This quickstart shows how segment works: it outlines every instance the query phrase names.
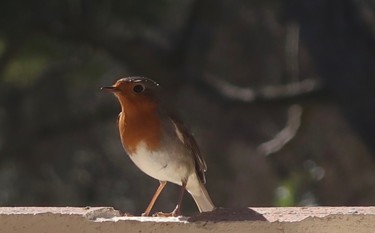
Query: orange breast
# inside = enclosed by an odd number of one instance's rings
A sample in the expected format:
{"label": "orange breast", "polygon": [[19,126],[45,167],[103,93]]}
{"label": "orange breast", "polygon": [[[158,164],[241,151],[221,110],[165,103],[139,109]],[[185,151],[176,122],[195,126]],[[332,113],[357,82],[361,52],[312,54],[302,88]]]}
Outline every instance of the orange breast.
{"label": "orange breast", "polygon": [[152,103],[148,103],[147,102],[148,106],[143,103],[141,108],[139,105],[127,104],[124,107],[119,119],[119,129],[122,142],[124,147],[130,155],[135,152],[137,147],[140,142],[144,142],[149,150],[157,150],[160,144],[161,134],[161,123],[156,110],[156,106],[152,106]]}

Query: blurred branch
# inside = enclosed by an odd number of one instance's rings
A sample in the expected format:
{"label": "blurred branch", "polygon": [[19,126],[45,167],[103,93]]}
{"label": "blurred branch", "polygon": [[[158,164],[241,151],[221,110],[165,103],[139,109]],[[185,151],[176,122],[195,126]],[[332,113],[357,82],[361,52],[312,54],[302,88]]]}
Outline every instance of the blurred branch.
{"label": "blurred branch", "polygon": [[269,155],[275,153],[279,151],[289,142],[294,138],[298,131],[301,125],[302,107],[298,105],[292,105],[288,110],[288,119],[285,128],[284,128],[272,139],[259,145],[258,150],[259,153],[263,155]]}
{"label": "blurred branch", "polygon": [[245,102],[253,102],[259,100],[273,100],[289,98],[296,98],[305,95],[320,91],[322,90],[322,86],[318,80],[314,79],[306,79],[298,82],[294,82],[283,85],[267,86],[261,88],[257,90],[247,87],[243,87],[237,86],[216,77],[210,74],[205,74],[203,78],[204,81],[207,86],[214,90],[225,98]]}
{"label": "blurred branch", "polygon": [[300,29],[298,23],[288,23],[286,27],[285,55],[286,57],[286,69],[288,76],[289,77],[290,77],[292,81],[297,81],[299,76],[299,56],[298,58],[299,52],[299,33]]}
{"label": "blurred branch", "polygon": [[215,90],[220,94],[225,97],[231,99],[239,100],[245,102],[252,102],[257,98],[257,94],[253,89],[244,87],[240,87],[235,85],[233,85],[223,80],[217,78],[210,74],[203,75],[203,79],[208,86]]}

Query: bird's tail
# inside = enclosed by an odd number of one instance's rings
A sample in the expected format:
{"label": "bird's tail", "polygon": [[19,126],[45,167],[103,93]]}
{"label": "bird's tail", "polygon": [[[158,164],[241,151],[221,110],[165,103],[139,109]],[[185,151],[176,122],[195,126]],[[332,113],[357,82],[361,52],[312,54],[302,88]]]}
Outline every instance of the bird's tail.
{"label": "bird's tail", "polygon": [[214,210],[215,207],[204,185],[200,180],[199,182],[199,186],[200,184],[199,190],[192,193],[191,194],[200,212],[208,212]]}

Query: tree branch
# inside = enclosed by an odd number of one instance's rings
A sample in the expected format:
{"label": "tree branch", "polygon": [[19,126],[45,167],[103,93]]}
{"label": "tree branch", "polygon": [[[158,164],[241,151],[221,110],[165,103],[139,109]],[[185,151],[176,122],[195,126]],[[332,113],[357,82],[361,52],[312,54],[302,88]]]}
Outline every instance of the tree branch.
{"label": "tree branch", "polygon": [[288,112],[288,119],[285,128],[284,128],[272,139],[259,145],[258,150],[259,153],[263,155],[270,155],[279,151],[289,142],[294,138],[298,131],[301,125],[302,107],[298,105],[293,105],[289,107]]}
{"label": "tree branch", "polygon": [[311,94],[322,90],[322,86],[318,80],[314,79],[306,79],[298,82],[294,82],[283,85],[267,86],[261,88],[257,90],[247,87],[243,87],[237,86],[223,80],[219,79],[214,76],[210,74],[206,74],[203,76],[203,80],[208,87],[212,89],[223,97],[229,99],[249,103],[260,100],[276,100],[290,98],[294,98],[302,96]]}

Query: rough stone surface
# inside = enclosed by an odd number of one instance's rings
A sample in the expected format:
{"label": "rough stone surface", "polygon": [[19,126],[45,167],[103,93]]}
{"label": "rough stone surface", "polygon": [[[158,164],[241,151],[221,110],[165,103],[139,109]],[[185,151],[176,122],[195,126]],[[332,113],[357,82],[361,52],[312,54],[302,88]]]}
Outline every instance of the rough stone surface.
{"label": "rough stone surface", "polygon": [[169,218],[155,217],[124,216],[118,211],[110,207],[85,207],[81,208],[71,207],[2,207],[0,211],[0,233],[11,233],[54,232],[52,233],[95,232],[117,233],[124,232],[161,232],[165,233],[172,232],[252,232],[256,233],[283,232],[297,232],[306,233],[315,232],[344,233],[348,232],[369,233],[375,232],[375,207],[302,207],[280,208],[244,208],[230,209],[222,208],[209,213],[203,213],[190,217],[173,217]]}

